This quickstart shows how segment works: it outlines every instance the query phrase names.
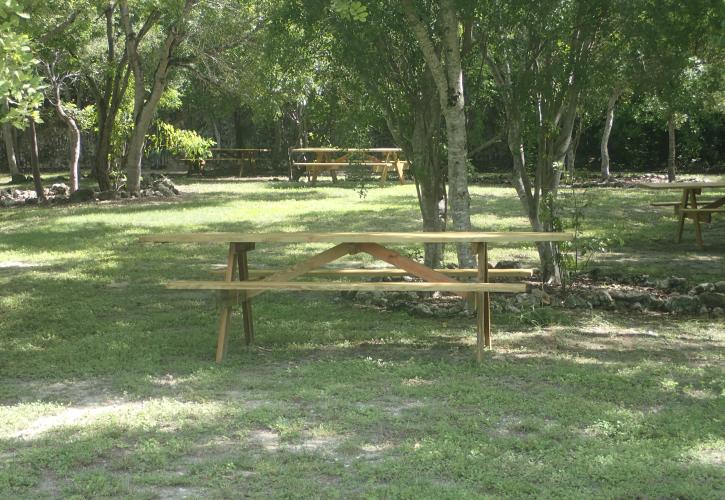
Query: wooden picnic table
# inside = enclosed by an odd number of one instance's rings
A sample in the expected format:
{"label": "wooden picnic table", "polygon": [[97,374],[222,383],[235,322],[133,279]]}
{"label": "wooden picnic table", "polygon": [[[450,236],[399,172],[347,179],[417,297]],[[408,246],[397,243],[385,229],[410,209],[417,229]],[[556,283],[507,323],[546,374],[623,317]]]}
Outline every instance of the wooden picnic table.
{"label": "wooden picnic table", "polygon": [[189,172],[190,174],[193,169],[198,169],[203,175],[203,168],[207,162],[231,162],[239,164],[239,172],[238,177],[243,177],[245,162],[253,170],[257,160],[259,153],[267,153],[271,150],[260,148],[211,148],[210,150],[218,155],[214,157],[201,160],[185,158],[181,161],[191,162]]}
{"label": "wooden picnic table", "polygon": [[[490,283],[488,279],[498,277],[526,277],[532,274],[532,270],[504,270],[488,268],[488,244],[571,240],[573,235],[566,233],[516,232],[503,233],[485,232],[297,232],[231,233],[180,233],[141,236],[140,241],[150,243],[193,243],[228,244],[228,249],[223,281],[173,281],[166,284],[167,288],[186,290],[216,290],[222,294],[216,355],[217,364],[222,361],[227,347],[232,307],[241,302],[246,345],[252,344],[253,335],[251,299],[264,292],[278,290],[340,291],[345,290],[368,291],[438,291],[451,292],[474,301],[477,311],[477,340],[476,355],[478,362],[482,360],[484,348],[491,347],[490,292],[511,293],[526,292],[525,283]],[[477,268],[461,270],[433,269],[402,255],[383,244],[421,244],[426,243],[470,243],[477,257]],[[366,275],[370,270],[360,269],[321,268],[337,259],[364,252],[394,267],[386,267],[390,275],[408,275],[420,278],[422,282],[353,282],[293,281],[305,274],[345,277]],[[259,244],[295,244],[328,243],[334,246],[304,259],[287,269],[261,270],[249,270],[248,253]],[[476,282],[461,282],[450,274],[476,276]]]}
{"label": "wooden picnic table", "polygon": [[685,219],[693,219],[697,243],[701,248],[704,244],[702,236],[701,223],[711,223],[713,213],[725,213],[725,195],[706,201],[698,200],[698,196],[706,189],[725,189],[725,182],[673,182],[671,183],[640,183],[636,186],[646,189],[655,190],[682,190],[681,200],[677,201],[659,202],[651,203],[655,206],[672,206],[678,219],[678,223],[675,240],[678,244],[682,239]]}
{"label": "wooden picnic table", "polygon": [[303,167],[311,178],[311,184],[316,183],[318,175],[325,171],[329,171],[333,181],[337,182],[337,170],[353,166],[370,167],[374,173],[380,174],[380,187],[384,186],[390,169],[394,169],[397,173],[401,186],[405,181],[403,172],[409,168],[409,161],[402,159],[402,148],[345,148],[323,147],[313,147],[309,148],[290,148],[290,157],[307,153],[314,154],[314,161],[292,161],[292,166]]}

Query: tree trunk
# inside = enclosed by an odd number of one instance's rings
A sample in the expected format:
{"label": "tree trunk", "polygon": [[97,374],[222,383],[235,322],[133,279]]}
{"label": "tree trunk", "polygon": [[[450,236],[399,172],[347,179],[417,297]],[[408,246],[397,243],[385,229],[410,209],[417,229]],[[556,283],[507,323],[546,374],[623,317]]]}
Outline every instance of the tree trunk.
{"label": "tree trunk", "polygon": [[55,105],[56,111],[60,117],[65,123],[68,128],[68,135],[71,146],[71,154],[69,163],[70,191],[73,192],[77,191],[79,187],[79,162],[81,147],[81,136],[80,131],[74,118],[66,112],[62,105],[60,93],[60,86],[56,86],[55,91]]}
{"label": "tree trunk", "polygon": [[[17,162],[15,154],[15,144],[12,126],[8,123],[4,123],[2,126],[2,130],[5,148],[9,171],[12,177],[16,178],[21,175],[17,165]],[[2,108],[4,113],[8,112],[8,107],[7,99],[3,99]]]}
{"label": "tree trunk", "polygon": [[35,123],[32,119],[29,122],[28,135],[29,137],[30,153],[32,174],[33,178],[35,191],[39,202],[46,201],[39,168],[38,150],[37,143],[37,137]]}
{"label": "tree trunk", "polygon": [[569,178],[573,179],[575,174],[575,170],[576,154],[581,137],[583,126],[583,121],[581,117],[580,117],[576,128],[576,132],[573,137],[566,154],[566,164],[568,172]]}
{"label": "tree trunk", "polygon": [[[435,83],[441,107],[446,122],[448,171],[448,198],[450,202],[452,224],[455,231],[470,231],[470,195],[468,190],[466,124],[464,96],[464,87],[459,34],[459,24],[455,4],[450,0],[441,0],[440,5],[440,25],[442,29],[441,37],[444,59],[440,58],[424,21],[420,19],[411,0],[403,0],[402,5],[405,16],[411,28]],[[475,267],[475,260],[471,252],[470,245],[461,244],[456,247],[460,267]]]}
{"label": "tree trunk", "polygon": [[604,128],[602,134],[600,147],[601,157],[601,176],[605,179],[610,177],[610,159],[608,149],[608,143],[613,124],[615,104],[621,92],[616,86],[609,98],[606,111]]}
{"label": "tree trunk", "polygon": [[94,171],[94,175],[98,183],[100,191],[107,191],[111,190],[112,185],[110,177],[111,163],[110,159],[111,147],[111,139],[112,127],[110,124],[99,128],[96,145],[95,158],[93,167]]}
{"label": "tree trunk", "polygon": [[14,177],[21,175],[17,165],[17,162],[15,154],[15,147],[12,126],[6,123],[2,127],[3,136],[9,172]]}
{"label": "tree trunk", "polygon": [[154,72],[151,88],[147,95],[143,66],[138,46],[142,38],[159,19],[160,13],[154,10],[137,34],[133,28],[127,0],[121,0],[119,4],[122,26],[126,36],[126,53],[134,78],[134,128],[128,143],[125,160],[127,179],[127,186],[129,193],[139,193],[140,187],[141,171],[145,139],[163,92],[166,88],[168,76],[171,69],[171,58],[174,51],[186,36],[186,23],[193,8],[199,0],[185,0],[183,8],[176,21],[168,28],[168,32],[157,51],[158,59]]}
{"label": "tree trunk", "polygon": [[[431,132],[421,110],[417,109],[415,115],[416,115],[411,143],[412,151],[412,166],[418,194],[419,207],[423,221],[423,231],[438,232],[445,230],[445,222],[442,215],[439,204],[443,196],[444,185],[440,170],[434,159],[435,152],[431,138]],[[425,250],[424,261],[426,265],[432,268],[440,267],[442,260],[443,246],[439,244],[425,244]]]}
{"label": "tree trunk", "polygon": [[673,183],[676,179],[676,133],[674,113],[669,113],[667,124],[668,126],[668,154],[667,167],[668,181]]}

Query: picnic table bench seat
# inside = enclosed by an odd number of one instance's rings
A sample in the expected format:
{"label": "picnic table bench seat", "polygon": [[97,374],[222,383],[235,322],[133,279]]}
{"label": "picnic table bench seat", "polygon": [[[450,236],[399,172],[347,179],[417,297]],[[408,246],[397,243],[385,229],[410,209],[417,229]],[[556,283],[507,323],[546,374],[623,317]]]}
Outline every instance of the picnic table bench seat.
{"label": "picnic table bench seat", "polygon": [[260,291],[340,291],[392,292],[403,291],[426,292],[440,291],[445,292],[480,292],[524,293],[527,289],[526,284],[508,283],[475,283],[427,282],[322,282],[298,281],[278,281],[268,282],[255,280],[239,281],[208,281],[179,280],[166,283],[166,288],[179,290]]}
{"label": "picnic table bench seat", "polygon": [[[380,277],[411,276],[411,273],[402,269],[390,268],[323,268],[308,271],[305,275],[324,276],[331,276],[344,278],[351,277]],[[530,277],[534,274],[534,269],[517,269],[488,269],[489,278],[525,278]],[[474,268],[436,268],[434,271],[450,276],[473,277],[478,275],[478,269]],[[278,272],[282,269],[249,269],[249,278],[261,278]],[[213,271],[214,273],[221,274],[225,272],[225,265],[217,265]]]}

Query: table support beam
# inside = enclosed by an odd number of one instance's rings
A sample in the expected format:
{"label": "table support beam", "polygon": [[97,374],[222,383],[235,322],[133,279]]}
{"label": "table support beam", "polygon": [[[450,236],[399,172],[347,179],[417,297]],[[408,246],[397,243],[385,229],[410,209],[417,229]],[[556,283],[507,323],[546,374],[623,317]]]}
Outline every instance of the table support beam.
{"label": "table support beam", "polygon": [[[431,281],[457,283],[457,280],[401,255],[397,252],[375,243],[362,243],[357,245],[359,251],[367,253],[376,258],[404,270],[417,277],[425,281]],[[469,293],[458,293],[461,297],[468,298]]]}
{"label": "table support beam", "polygon": [[[483,360],[483,352],[485,347],[492,348],[491,335],[490,292],[484,292],[476,294],[477,324],[477,335],[476,358],[480,364]],[[483,283],[487,283],[489,279],[488,272],[488,252],[486,243],[480,243],[476,245],[476,251],[478,263],[478,282]]]}
{"label": "table support beam", "polygon": [[[234,294],[224,293],[221,298],[216,355],[216,362],[221,363],[228,349],[229,333],[233,304],[238,302],[240,295],[242,299],[242,306],[244,322],[245,338],[250,343],[253,337],[253,328],[251,306],[247,292],[238,292]],[[247,251],[254,249],[254,243],[230,243],[228,253],[224,281],[233,281],[238,269],[240,281],[248,278]]]}
{"label": "table support beam", "polygon": [[[288,269],[273,274],[266,277],[261,281],[290,281],[297,277],[347,255],[354,254],[359,252],[358,245],[346,243],[342,243],[302,261]],[[249,291],[246,296],[248,300],[264,291]]]}

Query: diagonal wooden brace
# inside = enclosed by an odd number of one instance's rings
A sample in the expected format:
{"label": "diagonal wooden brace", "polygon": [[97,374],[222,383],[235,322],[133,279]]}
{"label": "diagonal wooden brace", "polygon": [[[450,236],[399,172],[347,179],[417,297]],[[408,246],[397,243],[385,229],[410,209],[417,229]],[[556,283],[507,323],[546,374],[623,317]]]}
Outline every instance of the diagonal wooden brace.
{"label": "diagonal wooden brace", "polygon": [[[410,273],[410,274],[418,277],[426,281],[440,282],[459,283],[459,281],[404,256],[393,250],[387,248],[375,243],[361,243],[357,245],[359,251],[367,253],[376,258],[391,264]],[[466,299],[469,297],[469,293],[464,292],[456,294]]]}
{"label": "diagonal wooden brace", "polygon": [[[347,243],[343,243],[335,246],[300,262],[288,269],[273,274],[266,277],[260,281],[290,281],[299,276],[324,265],[347,255],[354,254],[359,252],[359,245]],[[248,291],[246,297],[249,299],[265,291]]]}

